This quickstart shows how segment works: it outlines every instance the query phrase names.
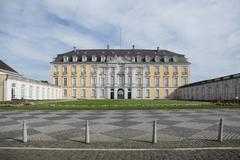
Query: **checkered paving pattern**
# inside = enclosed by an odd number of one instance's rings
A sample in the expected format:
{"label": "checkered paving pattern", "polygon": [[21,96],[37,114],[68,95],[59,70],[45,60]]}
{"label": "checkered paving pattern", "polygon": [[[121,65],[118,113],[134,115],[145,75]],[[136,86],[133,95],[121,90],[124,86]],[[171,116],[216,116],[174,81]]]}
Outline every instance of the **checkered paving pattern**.
{"label": "checkered paving pattern", "polygon": [[224,139],[240,139],[240,110],[236,109],[228,109],[210,110],[205,109],[201,110],[151,110],[107,111],[76,111],[72,110],[54,111],[47,110],[37,111],[0,111],[0,141],[7,140],[22,140],[22,121],[26,120],[27,122],[29,139],[33,141],[43,140],[46,141],[71,140],[76,141],[85,141],[85,120],[89,120],[91,141],[100,142],[115,142],[127,140],[138,141],[151,141],[152,137],[152,129],[153,121],[157,120],[158,139],[162,141],[179,141],[187,139],[198,139],[213,140],[217,138],[219,120],[222,116],[224,127]]}

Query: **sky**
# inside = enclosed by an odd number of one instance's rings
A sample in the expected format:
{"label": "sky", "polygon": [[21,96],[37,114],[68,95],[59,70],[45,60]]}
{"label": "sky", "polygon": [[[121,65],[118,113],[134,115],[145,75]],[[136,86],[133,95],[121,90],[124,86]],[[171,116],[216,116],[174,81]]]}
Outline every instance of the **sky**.
{"label": "sky", "polygon": [[191,82],[232,74],[239,73],[240,69],[240,0],[163,0],[60,0],[0,0],[0,59],[4,61],[11,66],[21,74],[29,78],[41,80],[49,80],[50,76],[50,63],[56,55],[72,50],[74,45],[79,49],[101,49],[106,48],[107,44],[116,49],[120,48],[120,27],[121,29],[121,48],[130,48],[134,44],[136,49],[155,49],[158,47],[185,55],[191,63]]}

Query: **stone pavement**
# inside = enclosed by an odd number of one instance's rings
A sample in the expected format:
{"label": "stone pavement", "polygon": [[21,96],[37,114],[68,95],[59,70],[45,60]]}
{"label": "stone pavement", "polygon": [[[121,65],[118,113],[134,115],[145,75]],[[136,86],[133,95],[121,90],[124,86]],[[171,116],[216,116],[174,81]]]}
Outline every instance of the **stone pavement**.
{"label": "stone pavement", "polygon": [[91,142],[111,142],[132,141],[151,142],[152,138],[152,126],[153,120],[157,120],[158,141],[172,141],[195,140],[214,140],[217,138],[218,124],[221,116],[224,120],[224,140],[240,139],[240,110],[236,109],[219,109],[209,110],[205,109],[191,110],[180,110],[118,110],[113,111],[97,110],[86,111],[64,110],[53,111],[49,110],[33,111],[0,111],[0,141],[17,140],[22,140],[22,121],[27,119],[28,132],[30,141],[57,141],[61,140],[84,141],[84,128],[85,120],[90,120],[90,136]]}
{"label": "stone pavement", "polygon": [[240,154],[239,150],[213,150],[191,151],[139,151],[131,152],[125,151],[127,152],[117,151],[50,151],[28,150],[14,150],[14,152],[11,150],[0,150],[0,156],[1,154],[0,160],[38,160],[81,160],[81,159],[88,160],[145,160],[200,160],[240,160]]}

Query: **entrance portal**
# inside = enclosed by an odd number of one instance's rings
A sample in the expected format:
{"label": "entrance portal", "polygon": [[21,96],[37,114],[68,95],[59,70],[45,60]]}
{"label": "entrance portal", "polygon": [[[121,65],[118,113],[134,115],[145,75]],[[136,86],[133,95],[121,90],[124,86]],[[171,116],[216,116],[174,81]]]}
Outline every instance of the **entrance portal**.
{"label": "entrance portal", "polygon": [[124,99],[124,90],[122,89],[118,89],[117,93],[118,99]]}

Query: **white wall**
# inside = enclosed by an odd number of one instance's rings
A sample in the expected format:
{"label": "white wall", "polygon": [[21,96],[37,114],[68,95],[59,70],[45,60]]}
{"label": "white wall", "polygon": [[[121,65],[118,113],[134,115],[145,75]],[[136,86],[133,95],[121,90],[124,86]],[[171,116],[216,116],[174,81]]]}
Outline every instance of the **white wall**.
{"label": "white wall", "polygon": [[[16,84],[15,91],[15,98],[18,99],[24,98],[25,99],[34,99],[32,100],[40,99],[38,100],[47,99],[62,99],[62,92],[60,87],[50,85],[42,83],[32,82],[31,81],[29,82],[23,80],[15,79],[7,79],[4,83],[4,100],[11,100],[12,98],[12,84],[14,83]],[[22,85],[24,85],[24,92],[22,92]],[[37,88],[39,88],[38,95],[37,97]],[[30,86],[32,86],[32,89],[31,91],[30,92]],[[32,92],[32,95],[31,92],[32,90]]]}

